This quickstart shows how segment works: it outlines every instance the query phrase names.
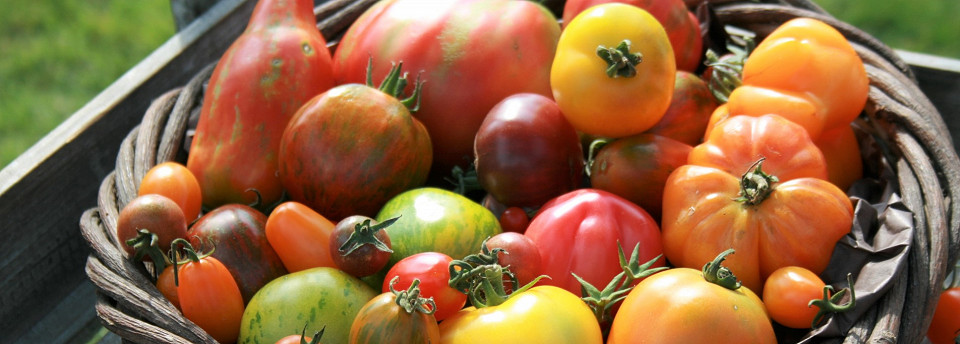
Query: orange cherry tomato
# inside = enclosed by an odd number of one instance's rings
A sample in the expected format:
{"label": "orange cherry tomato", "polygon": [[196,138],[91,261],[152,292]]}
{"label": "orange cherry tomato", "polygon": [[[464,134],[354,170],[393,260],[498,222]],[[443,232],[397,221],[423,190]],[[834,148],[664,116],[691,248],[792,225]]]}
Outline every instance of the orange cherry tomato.
{"label": "orange cherry tomato", "polygon": [[139,186],[138,195],[153,194],[159,194],[169,198],[179,205],[188,223],[198,218],[201,211],[201,188],[195,176],[186,166],[176,162],[168,161],[159,164],[151,168],[144,176]]}
{"label": "orange cherry tomato", "polygon": [[315,267],[337,267],[331,255],[329,248],[330,237],[336,225],[323,216],[305,205],[294,201],[288,201],[277,206],[268,217],[265,227],[267,239],[282,261],[287,270],[291,273]]}
{"label": "orange cherry tomato", "polygon": [[772,319],[778,323],[787,327],[801,329],[810,328],[819,308],[809,305],[809,301],[822,298],[825,283],[814,273],[808,269],[795,266],[788,266],[775,270],[765,281],[762,297],[766,310]]}
{"label": "orange cherry tomato", "polygon": [[156,284],[158,289],[177,309],[181,309],[178,294],[176,282],[173,270],[173,265],[167,265],[157,279]]}

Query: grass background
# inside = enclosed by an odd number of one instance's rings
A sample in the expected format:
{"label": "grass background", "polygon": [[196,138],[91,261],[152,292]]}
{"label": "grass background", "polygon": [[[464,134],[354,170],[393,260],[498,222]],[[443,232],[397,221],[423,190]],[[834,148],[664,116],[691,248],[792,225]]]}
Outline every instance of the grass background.
{"label": "grass background", "polygon": [[[4,11],[0,11],[0,167],[5,166],[129,69],[168,39],[175,31],[168,0],[6,0]],[[960,0],[815,0],[837,17],[863,29],[895,48],[951,57],[960,59]]]}

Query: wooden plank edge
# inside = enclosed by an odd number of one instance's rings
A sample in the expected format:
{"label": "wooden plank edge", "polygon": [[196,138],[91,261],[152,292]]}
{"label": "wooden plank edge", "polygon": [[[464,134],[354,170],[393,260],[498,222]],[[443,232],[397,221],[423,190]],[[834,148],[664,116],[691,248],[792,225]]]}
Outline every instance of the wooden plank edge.
{"label": "wooden plank edge", "polygon": [[196,42],[208,31],[241,7],[246,0],[222,0],[185,29],[173,36],[96,96],[28,149],[0,171],[0,194],[4,194],[8,190],[64,146],[68,144],[123,100],[132,92],[150,79],[188,47]]}
{"label": "wooden plank edge", "polygon": [[960,59],[956,59],[947,57],[903,50],[895,49],[895,52],[908,64],[914,67],[920,67],[955,74],[957,78],[960,78]]}

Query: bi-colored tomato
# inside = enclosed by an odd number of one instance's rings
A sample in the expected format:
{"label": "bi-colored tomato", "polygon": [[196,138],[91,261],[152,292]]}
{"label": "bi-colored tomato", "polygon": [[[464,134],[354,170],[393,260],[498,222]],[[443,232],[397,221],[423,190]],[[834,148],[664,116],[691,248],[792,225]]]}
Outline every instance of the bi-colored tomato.
{"label": "bi-colored tomato", "polygon": [[[554,285],[580,296],[582,286],[571,273],[575,273],[594,286],[605,286],[619,273],[623,271],[618,257],[618,245],[628,250],[639,244],[639,261],[646,262],[662,254],[660,232],[657,224],[646,211],[630,201],[606,191],[595,189],[579,189],[560,196],[548,202],[532,220],[525,234],[539,249],[542,261],[542,272],[551,278],[540,280],[539,284]],[[655,263],[654,267],[664,266],[664,262],[662,258]]]}
{"label": "bi-colored tomato", "polygon": [[[173,240],[187,237],[187,223],[182,210],[177,203],[167,197],[157,194],[147,194],[135,198],[121,209],[117,222],[117,238],[129,257],[135,257],[138,249],[127,243],[131,239],[138,238],[140,229],[145,229],[157,237],[156,244],[160,254],[169,251]],[[150,253],[143,249],[148,249],[149,241],[138,244],[145,255]],[[152,261],[151,255],[147,255],[142,258],[147,261]]]}
{"label": "bi-colored tomato", "polygon": [[692,146],[699,144],[706,132],[711,115],[719,105],[715,97],[704,80],[692,73],[684,71],[677,71],[674,91],[670,105],[661,120],[646,132],[668,137]]}
{"label": "bi-colored tomato", "polygon": [[201,203],[202,199],[200,186],[196,178],[186,166],[176,162],[168,161],[156,165],[147,171],[140,183],[137,195],[153,194],[160,194],[169,198],[180,206],[186,220],[190,223],[197,218],[201,211]]}
{"label": "bi-colored tomato", "polygon": [[315,267],[336,267],[329,249],[329,243],[331,234],[335,228],[335,224],[322,215],[303,204],[293,201],[289,201],[281,204],[272,211],[267,220],[265,227],[266,236],[269,242],[289,272],[295,272]]}
{"label": "bi-colored tomato", "polygon": [[[202,189],[203,203],[210,208],[229,203],[252,204],[260,194],[263,204],[273,204],[282,198],[283,190],[278,173],[278,152],[281,136],[289,120],[305,101],[334,86],[331,56],[324,37],[317,31],[313,0],[264,0],[258,2],[245,31],[237,38],[220,59],[211,77],[205,95],[196,133],[191,144],[187,165],[197,178]],[[258,193],[248,191],[254,188]]]}
{"label": "bi-colored tomato", "polygon": [[583,177],[584,166],[583,153],[577,132],[569,123],[553,100],[540,94],[525,93],[509,96],[495,106],[483,121],[475,137],[474,146],[476,172],[481,186],[500,203],[506,206],[529,207],[538,207],[550,199],[579,187]]}
{"label": "bi-colored tomato", "polygon": [[826,268],[837,241],[851,230],[853,212],[852,203],[844,192],[826,180],[826,168],[822,155],[800,126],[778,116],[770,115],[761,117],[735,116],[722,122],[711,133],[709,138],[690,152],[687,164],[674,171],[667,180],[664,190],[662,228],[664,254],[673,265],[684,267],[699,267],[712,259],[717,252],[733,247],[738,253],[728,259],[728,266],[738,274],[746,287],[759,292],[766,277],[780,267],[793,265],[805,267],[818,274]]}
{"label": "bi-colored tomato", "polygon": [[[477,0],[437,1],[432,0],[391,0],[377,2],[355,21],[341,39],[334,58],[335,75],[339,84],[366,80],[367,62],[371,58],[376,62],[401,61],[425,82],[421,106],[415,115],[426,127],[430,133],[434,153],[433,179],[441,181],[456,166],[466,169],[473,160],[473,141],[480,124],[493,106],[509,95],[526,92],[550,96],[549,73],[560,32],[556,17],[540,4],[531,1]],[[389,68],[381,63],[374,66],[372,78],[379,81]]]}
{"label": "bi-colored tomato", "polygon": [[613,2],[623,3],[643,8],[649,12],[663,25],[675,54],[676,65],[678,69],[692,72],[699,68],[703,55],[702,47],[703,43],[700,31],[700,23],[694,14],[690,11],[682,0],[569,0],[565,2],[563,13],[563,22],[568,23],[579,13],[594,5]]}
{"label": "bi-colored tomato", "polygon": [[787,327],[801,329],[810,328],[819,308],[808,305],[810,301],[822,298],[825,284],[816,274],[805,268],[793,266],[787,266],[775,270],[766,280],[762,294],[762,299],[767,312],[774,321]]}
{"label": "bi-colored tomato", "polygon": [[[612,344],[636,343],[777,343],[772,325],[761,301],[754,292],[747,288],[728,281],[719,283],[708,281],[710,273],[700,270],[685,268],[675,268],[656,273],[640,282],[624,299],[613,321],[607,343]],[[703,238],[691,238],[691,240],[710,240]]]}
{"label": "bi-colored tomato", "polygon": [[265,233],[266,216],[259,211],[249,206],[238,204],[227,204],[219,207],[202,216],[190,229],[189,233],[191,242],[195,247],[207,247],[214,245],[212,256],[216,258],[227,267],[239,286],[245,302],[249,301],[258,290],[271,280],[287,273],[285,266],[269,242]]}
{"label": "bi-colored tomato", "polygon": [[319,267],[288,274],[274,280],[262,288],[249,303],[243,314],[238,343],[272,343],[292,333],[301,333],[305,325],[310,329],[324,328],[323,343],[346,343],[355,317],[364,304],[379,294],[360,280],[335,268]]}
{"label": "bi-colored tomato", "polygon": [[676,75],[676,65],[673,51],[665,31],[656,18],[646,11],[634,6],[618,3],[608,3],[591,7],[577,15],[566,25],[560,38],[550,74],[550,82],[555,100],[564,114],[576,129],[587,134],[604,137],[624,137],[640,133],[654,126],[663,116],[671,101]]}
{"label": "bi-colored tomato", "polygon": [[[389,223],[381,224],[371,218],[360,215],[349,216],[338,222],[331,236],[328,249],[334,262],[338,268],[356,277],[363,277],[376,273],[386,265],[392,252],[390,238],[383,229]],[[391,223],[397,219],[391,219]]]}
{"label": "bi-colored tomato", "polygon": [[[406,105],[395,97],[397,90],[388,88],[390,84],[399,82],[401,65],[397,64],[390,79],[384,81],[384,88],[378,89],[362,84],[340,85],[311,99],[293,116],[281,139],[279,149],[279,174],[284,187],[292,199],[307,205],[335,221],[354,215],[374,216],[387,200],[406,190],[420,186],[426,181],[432,161],[431,139],[425,127],[411,115]],[[385,65],[388,61],[372,61]]]}
{"label": "bi-colored tomato", "polygon": [[433,300],[426,296],[421,296],[418,286],[419,280],[406,289],[391,289],[368,301],[360,310],[355,318],[350,331],[349,344],[374,344],[385,343],[408,344],[426,344],[439,343],[440,336],[437,321],[433,315],[436,310]]}
{"label": "bi-colored tomato", "polygon": [[481,308],[467,307],[446,320],[440,323],[440,343],[449,344],[523,343],[575,343],[580,344],[603,343],[601,329],[592,312],[578,296],[566,290],[552,286],[538,286],[513,295],[502,304]]}

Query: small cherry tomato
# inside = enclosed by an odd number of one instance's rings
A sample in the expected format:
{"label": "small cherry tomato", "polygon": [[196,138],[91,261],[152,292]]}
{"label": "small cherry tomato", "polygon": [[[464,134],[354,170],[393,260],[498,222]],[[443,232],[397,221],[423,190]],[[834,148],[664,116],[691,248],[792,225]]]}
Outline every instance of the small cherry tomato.
{"label": "small cherry tomato", "polygon": [[767,312],[774,321],[787,327],[801,329],[810,328],[813,321],[819,309],[809,305],[810,300],[821,299],[825,284],[817,275],[808,269],[796,266],[786,266],[776,270],[765,280],[762,298]]}
{"label": "small cherry tomato", "polygon": [[524,209],[519,207],[507,207],[500,216],[499,221],[504,232],[523,233],[526,229],[530,222],[530,218]]}
{"label": "small cherry tomato", "polygon": [[268,217],[265,228],[267,238],[286,268],[291,273],[315,267],[336,267],[329,249],[329,240],[335,224],[322,215],[303,204],[294,201],[290,201],[281,204],[274,209]]}
{"label": "small cherry tomato", "polygon": [[[122,208],[117,221],[117,238],[130,257],[135,257],[139,249],[144,255],[142,260],[151,261],[153,254],[143,250],[151,248],[153,240],[150,236],[155,235],[159,255],[169,251],[172,241],[179,238],[187,238],[187,223],[182,210],[175,202],[164,196],[157,194],[147,194],[134,199]],[[144,234],[140,230],[147,230],[150,234]]]}
{"label": "small cherry tomato", "polygon": [[399,216],[380,223],[369,217],[361,215],[349,216],[338,222],[331,235],[329,242],[329,251],[334,262],[341,270],[357,277],[362,277],[374,274],[384,267],[388,261],[392,252],[390,239],[386,231],[382,230],[397,220]]}
{"label": "small cherry tomato", "polygon": [[207,256],[194,261],[189,261],[179,267],[179,284],[177,288],[178,296],[184,316],[199,326],[220,343],[231,343],[236,341],[239,335],[241,322],[244,310],[244,301],[238,285],[229,271],[220,261],[213,257]]}
{"label": "small cherry tomato", "polygon": [[492,237],[485,242],[488,249],[502,248],[506,252],[499,252],[498,257],[499,265],[506,267],[515,274],[520,286],[527,284],[542,274],[542,264],[539,250],[535,243],[529,238],[520,233],[512,232],[503,232]]}
{"label": "small cherry tomato", "polygon": [[938,301],[933,317],[933,319],[927,333],[928,339],[934,344],[950,344],[955,343],[955,339],[960,335],[960,287],[953,287],[942,292]]}
{"label": "small cherry tomato", "polygon": [[408,289],[414,279],[418,279],[422,282],[419,286],[422,296],[427,298],[433,297],[437,309],[434,316],[438,322],[454,314],[464,307],[467,296],[449,285],[450,276],[449,265],[453,259],[448,255],[436,252],[424,252],[409,256],[399,261],[387,272],[382,289],[383,293],[390,292],[390,282],[395,277],[400,277],[394,287],[396,289]]}
{"label": "small cherry tomato", "polygon": [[186,166],[176,162],[169,161],[158,164],[147,171],[139,185],[138,195],[152,194],[159,194],[168,197],[179,205],[184,214],[185,219],[190,223],[197,218],[201,211],[201,188],[195,176]]}

